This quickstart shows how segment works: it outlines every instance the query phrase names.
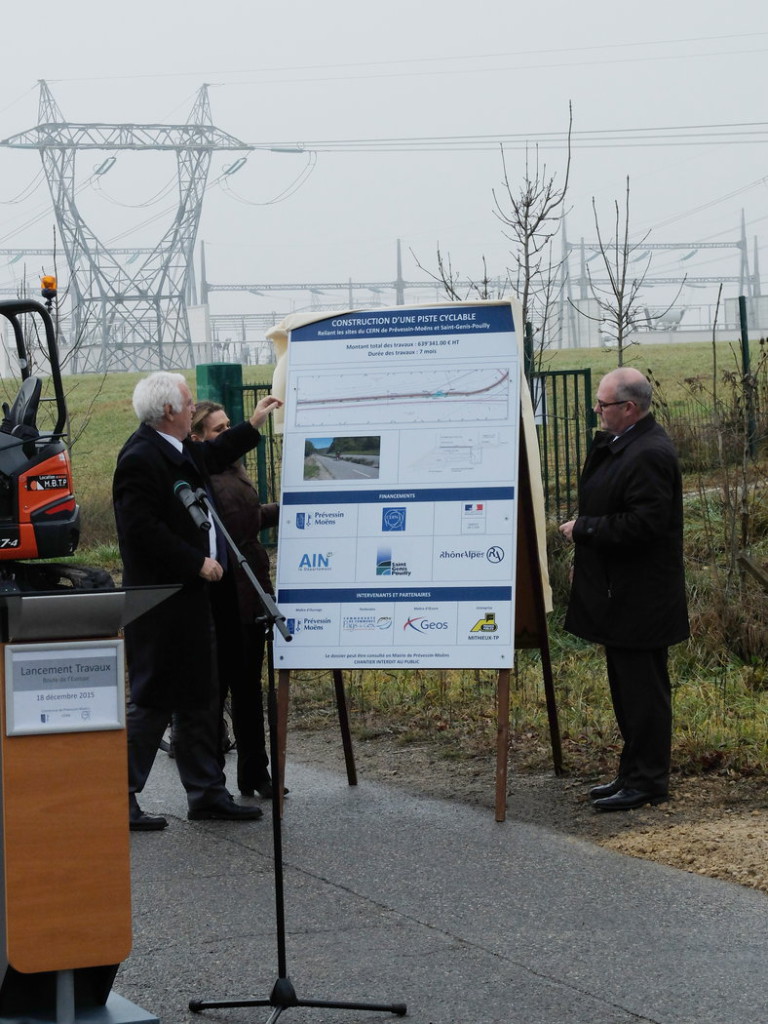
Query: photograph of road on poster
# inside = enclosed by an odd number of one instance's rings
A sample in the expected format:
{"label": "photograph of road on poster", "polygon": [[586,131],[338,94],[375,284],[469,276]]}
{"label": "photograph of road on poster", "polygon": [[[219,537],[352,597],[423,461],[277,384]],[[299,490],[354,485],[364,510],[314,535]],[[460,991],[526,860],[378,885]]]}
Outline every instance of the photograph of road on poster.
{"label": "photograph of road on poster", "polygon": [[304,469],[303,476],[304,480],[333,480],[378,479],[379,473],[381,438],[377,436],[370,437],[345,437],[307,438],[305,442]]}

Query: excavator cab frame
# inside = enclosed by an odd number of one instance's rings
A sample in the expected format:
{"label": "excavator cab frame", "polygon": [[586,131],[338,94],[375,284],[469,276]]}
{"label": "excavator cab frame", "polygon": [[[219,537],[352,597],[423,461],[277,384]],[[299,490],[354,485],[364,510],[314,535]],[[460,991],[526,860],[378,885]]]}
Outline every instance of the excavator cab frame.
{"label": "excavator cab frame", "polygon": [[[65,430],[67,422],[67,406],[53,321],[50,312],[42,303],[27,299],[0,301],[0,315],[11,325],[22,383],[13,405],[3,404],[4,417],[0,426],[0,570],[6,569],[3,563],[11,560],[59,558],[73,554],[79,542],[80,512],[73,490],[71,465]],[[33,317],[43,325],[42,340],[50,372],[52,398],[42,398],[43,380],[32,372],[24,331],[27,316]],[[54,402],[53,428],[41,429],[37,422],[41,402]]]}

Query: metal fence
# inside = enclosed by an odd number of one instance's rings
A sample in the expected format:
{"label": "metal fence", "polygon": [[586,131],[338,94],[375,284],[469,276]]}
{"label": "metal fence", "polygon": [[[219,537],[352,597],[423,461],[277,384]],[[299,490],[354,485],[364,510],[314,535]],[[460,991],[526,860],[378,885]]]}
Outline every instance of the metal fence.
{"label": "metal fence", "polygon": [[546,371],[532,374],[530,382],[540,453],[546,512],[561,521],[576,512],[577,505],[577,486],[579,476],[596,423],[593,406],[591,369],[567,371]]}
{"label": "metal fence", "polygon": [[[271,415],[260,430],[261,440],[257,447],[247,454],[244,461],[247,473],[256,484],[261,504],[279,501],[280,491],[280,470],[282,451],[282,436],[275,433]],[[271,384],[235,385],[225,383],[223,405],[232,412],[241,404],[243,418],[248,419],[259,400],[271,394]],[[261,531],[262,542],[269,546],[275,546],[277,533],[276,527]]]}

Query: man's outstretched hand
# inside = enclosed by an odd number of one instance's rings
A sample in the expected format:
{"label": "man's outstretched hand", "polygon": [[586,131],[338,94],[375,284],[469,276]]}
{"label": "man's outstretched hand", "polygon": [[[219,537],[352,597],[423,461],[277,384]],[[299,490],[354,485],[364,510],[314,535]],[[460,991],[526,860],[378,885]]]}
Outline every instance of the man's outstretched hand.
{"label": "man's outstretched hand", "polygon": [[283,405],[281,400],[271,395],[268,395],[260,400],[255,407],[249,419],[252,426],[257,429],[264,423],[270,414]]}

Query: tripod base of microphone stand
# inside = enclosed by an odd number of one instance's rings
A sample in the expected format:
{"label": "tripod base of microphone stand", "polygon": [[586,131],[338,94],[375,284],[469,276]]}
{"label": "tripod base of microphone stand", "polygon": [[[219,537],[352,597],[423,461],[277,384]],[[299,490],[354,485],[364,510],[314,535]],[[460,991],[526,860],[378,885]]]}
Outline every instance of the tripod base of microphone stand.
{"label": "tripod base of microphone stand", "polygon": [[286,1008],[297,1007],[346,1009],[391,1012],[398,1016],[405,1016],[407,1012],[406,1004],[402,1003],[383,1004],[340,1001],[326,1001],[303,999],[298,998],[289,977],[278,978],[268,999],[258,1000],[228,1000],[214,1001],[190,1000],[189,1009],[193,1012],[211,1008],[232,1008],[266,1006],[273,1007],[274,1011],[268,1019],[267,1024],[272,1024]]}

